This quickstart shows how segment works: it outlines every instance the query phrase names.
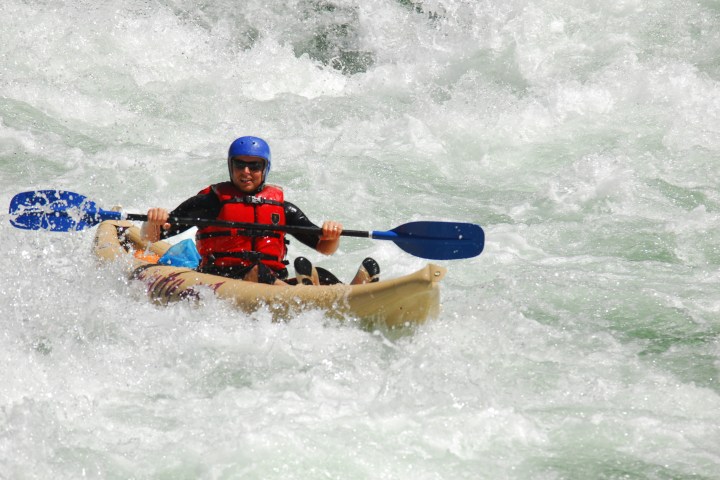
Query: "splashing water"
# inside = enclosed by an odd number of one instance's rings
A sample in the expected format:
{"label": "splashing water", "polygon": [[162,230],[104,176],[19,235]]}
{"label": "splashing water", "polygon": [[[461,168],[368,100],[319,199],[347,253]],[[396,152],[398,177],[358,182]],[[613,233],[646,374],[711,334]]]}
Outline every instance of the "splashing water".
{"label": "splashing water", "polygon": [[[658,2],[403,0],[206,1],[45,2],[38,0],[6,0],[0,10],[0,179],[6,206],[16,192],[48,188],[78,191],[107,208],[121,203],[127,211],[144,212],[149,206],[171,207],[227,175],[224,156],[231,139],[244,134],[264,136],[273,148],[272,180],[316,222],[336,218],[348,228],[385,230],[412,220],[452,220],[482,224],[488,237],[485,253],[467,261],[447,261],[440,318],[411,332],[367,331],[310,311],[284,324],[273,324],[267,311],[245,317],[220,300],[158,307],[115,269],[98,269],[90,254],[93,232],[56,233],[15,230],[2,216],[2,318],[0,386],[0,478],[423,478],[717,478],[720,467],[720,190],[720,10],[715,2]],[[379,260],[385,279],[407,273],[424,263],[388,243],[346,238],[336,256],[324,258],[293,242],[289,256],[305,255],[347,280],[367,254]]]}

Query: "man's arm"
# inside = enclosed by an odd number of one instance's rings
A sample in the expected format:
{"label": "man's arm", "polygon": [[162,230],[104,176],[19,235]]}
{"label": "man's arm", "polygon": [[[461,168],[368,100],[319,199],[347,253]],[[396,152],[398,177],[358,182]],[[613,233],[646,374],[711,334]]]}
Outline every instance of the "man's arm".
{"label": "man's arm", "polygon": [[[342,231],[342,224],[331,221],[324,221],[322,228],[322,233],[318,234],[312,233],[293,233],[294,237],[307,246],[316,250],[326,255],[330,255],[336,251],[339,245],[339,238]],[[295,205],[286,201],[285,206],[286,225],[321,228],[309,220],[305,214]]]}
{"label": "man's arm", "polygon": [[174,225],[168,222],[169,217],[199,218],[208,219],[213,219],[217,218],[220,208],[220,202],[214,194],[210,193],[206,194],[198,194],[186,200],[170,212],[161,208],[152,208],[148,210],[148,220],[143,225],[141,231],[144,238],[150,241],[155,241],[180,234],[191,228],[193,225]]}

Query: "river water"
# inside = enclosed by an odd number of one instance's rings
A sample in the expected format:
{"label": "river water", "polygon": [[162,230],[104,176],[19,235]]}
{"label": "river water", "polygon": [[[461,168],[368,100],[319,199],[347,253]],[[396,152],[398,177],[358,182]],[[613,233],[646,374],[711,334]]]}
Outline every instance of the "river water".
{"label": "river water", "polygon": [[[251,134],[267,138],[274,152],[271,179],[316,222],[332,218],[355,230],[386,230],[413,220],[461,221],[482,224],[488,240],[483,254],[465,261],[445,261],[441,316],[412,331],[370,330],[310,311],[286,323],[273,323],[267,310],[244,316],[217,299],[159,307],[147,301],[139,285],[129,284],[118,271],[98,268],[90,254],[94,232],[57,233],[16,230],[2,212],[0,270],[0,478],[13,479],[504,479],[720,479],[720,6],[717,1],[397,0],[189,1],[3,0],[0,12],[0,199],[5,206],[16,192],[45,188],[77,191],[107,208],[117,205],[141,214],[151,205],[171,208],[206,185],[226,179],[225,151],[234,137]],[[348,280],[366,255],[377,259],[387,279],[425,265],[390,242],[345,238],[337,255],[325,257],[293,242],[290,256],[303,255]]]}

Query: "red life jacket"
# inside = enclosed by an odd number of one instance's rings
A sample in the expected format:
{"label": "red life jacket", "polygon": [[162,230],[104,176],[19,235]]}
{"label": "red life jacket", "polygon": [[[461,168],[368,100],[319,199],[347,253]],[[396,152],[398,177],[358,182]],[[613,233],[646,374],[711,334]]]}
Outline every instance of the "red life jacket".
{"label": "red life jacket", "polygon": [[[288,263],[285,259],[287,251],[284,232],[220,227],[203,227],[196,232],[196,245],[202,258],[201,266],[214,265],[219,267],[246,266],[262,263],[276,271],[283,270]],[[284,194],[280,187],[267,185],[259,192],[254,195],[247,195],[240,191],[230,182],[223,182],[206,188],[199,193],[206,194],[212,192],[220,199],[221,207],[217,220],[278,225],[285,225]]]}

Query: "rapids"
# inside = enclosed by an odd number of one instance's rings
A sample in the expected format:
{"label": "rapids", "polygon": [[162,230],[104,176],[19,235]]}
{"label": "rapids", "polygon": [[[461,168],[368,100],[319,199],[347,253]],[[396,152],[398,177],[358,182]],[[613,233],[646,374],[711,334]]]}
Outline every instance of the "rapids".
{"label": "rapids", "polygon": [[[117,271],[98,269],[90,254],[94,232],[58,233],[14,230],[4,209],[0,223],[0,321],[0,479],[320,479],[718,479],[720,468],[720,10],[717,1],[476,0],[243,0],[121,0],[3,0],[0,14],[0,198],[6,206],[16,192],[46,188],[80,192],[106,208],[116,205],[140,214],[152,206],[173,207],[208,184],[226,179],[226,148],[237,135],[266,137],[273,151],[272,180],[316,222],[332,218],[355,230],[386,230],[413,220],[461,221],[482,224],[488,240],[483,254],[467,261],[445,261],[441,317],[409,331],[366,330],[310,311],[287,323],[272,323],[267,311],[244,317],[218,299],[156,307]],[[345,238],[338,254],[326,258],[294,242],[289,249],[349,280],[364,256],[377,258],[385,278],[400,275],[425,264],[387,242]]]}

